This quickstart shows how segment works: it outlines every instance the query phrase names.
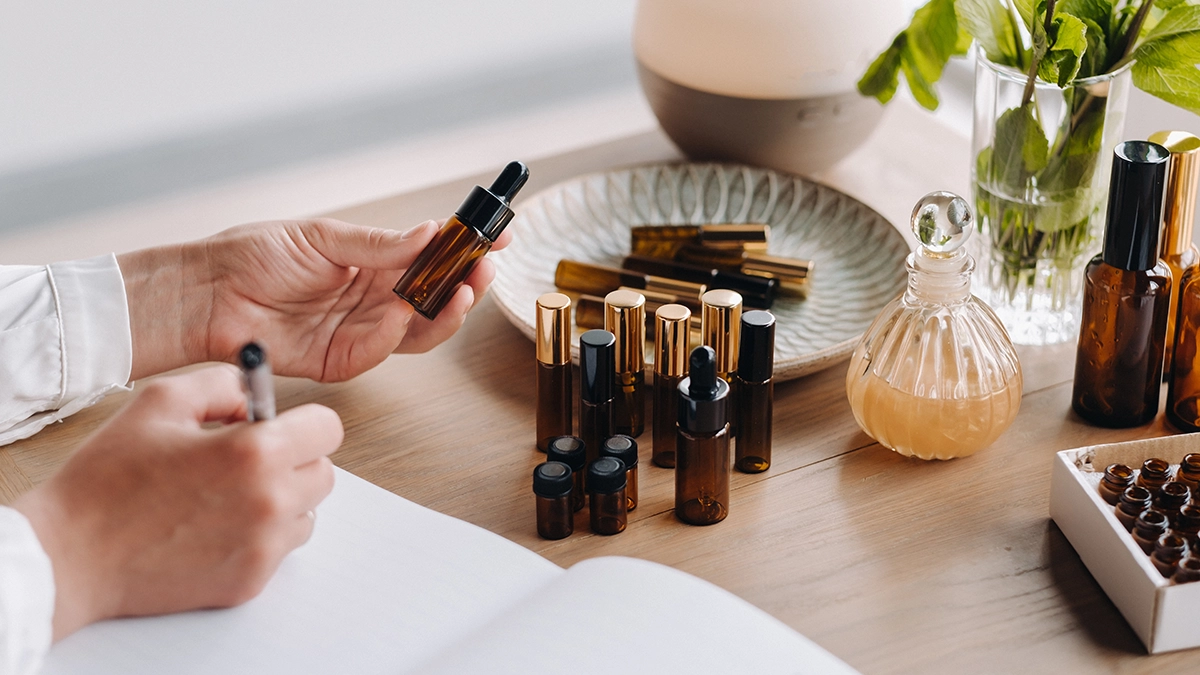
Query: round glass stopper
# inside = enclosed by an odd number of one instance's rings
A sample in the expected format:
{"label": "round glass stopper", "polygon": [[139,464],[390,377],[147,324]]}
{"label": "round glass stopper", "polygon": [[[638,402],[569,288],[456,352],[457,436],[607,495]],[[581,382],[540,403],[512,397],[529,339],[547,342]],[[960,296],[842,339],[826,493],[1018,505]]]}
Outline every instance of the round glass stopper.
{"label": "round glass stopper", "polygon": [[974,227],[973,217],[967,202],[961,197],[951,192],[939,191],[926,194],[914,207],[911,218],[912,229],[919,243],[929,252],[943,255],[951,253],[960,248],[968,239]]}

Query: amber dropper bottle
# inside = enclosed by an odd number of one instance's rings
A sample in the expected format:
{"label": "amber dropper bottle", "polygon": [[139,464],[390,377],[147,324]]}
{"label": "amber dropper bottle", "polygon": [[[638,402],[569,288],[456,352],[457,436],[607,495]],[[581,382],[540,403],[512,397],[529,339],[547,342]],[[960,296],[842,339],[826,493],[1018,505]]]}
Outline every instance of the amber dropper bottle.
{"label": "amber dropper bottle", "polygon": [[1129,141],[1119,144],[1114,151],[1103,252],[1091,260],[1085,268],[1083,304],[1072,399],[1073,410],[1086,421],[1099,426],[1119,428],[1142,425],[1152,420],[1158,412],[1166,323],[1172,283],[1169,267],[1158,259],[1158,243],[1163,191],[1169,154],[1162,146],[1142,141]]}
{"label": "amber dropper bottle", "polygon": [[614,433],[614,400],[615,338],[611,332],[603,330],[589,330],[581,335],[579,342],[581,382],[580,389],[580,436],[585,447],[588,467],[598,457],[601,444]]}
{"label": "amber dropper bottle", "polygon": [[1185,275],[1200,263],[1200,254],[1192,240],[1197,184],[1200,179],[1200,138],[1190,133],[1179,131],[1160,131],[1150,136],[1149,141],[1165,147],[1171,155],[1168,165],[1161,242],[1161,258],[1171,270],[1173,285],[1168,316],[1164,359],[1166,375],[1169,379],[1171,371],[1177,309]]}
{"label": "amber dropper bottle", "polygon": [[771,464],[773,402],[773,365],[775,318],[770,312],[755,310],[743,314],[741,318],[740,346],[737,371],[732,383],[734,407],[738,432],[735,457],[735,465],[738,470],[747,473],[759,473],[767,470]]}
{"label": "amber dropper bottle", "polygon": [[692,318],[690,310],[682,305],[670,304],[659,308],[655,315],[655,362],[653,415],[654,413],[652,459],[655,465],[666,468],[674,468],[676,464],[676,446],[679,392],[679,384],[686,375],[687,361],[690,348],[690,325]]}
{"label": "amber dropper bottle", "polygon": [[689,361],[689,376],[680,382],[676,463],[675,514],[683,522],[696,525],[706,525],[719,522],[727,516],[729,507],[730,454],[729,449],[729,428],[726,419],[729,388],[726,382],[717,376],[716,355],[710,347],[701,346],[692,351]]}
{"label": "amber dropper bottle", "polygon": [[617,433],[636,438],[644,432],[645,416],[645,385],[644,381],[645,361],[645,299],[640,293],[626,290],[615,290],[605,297],[605,329],[615,337],[615,374],[617,390],[614,412],[614,427]]}
{"label": "amber dropper bottle", "polygon": [[394,292],[412,305],[417,312],[429,319],[435,319],[476,264],[491,248],[514,214],[509,204],[528,179],[529,171],[523,163],[514,161],[509,163],[489,188],[475,186],[453,216],[448,220],[395,285]]}
{"label": "amber dropper bottle", "polygon": [[573,406],[572,371],[570,359],[570,297],[559,293],[546,293],[538,298],[536,314],[536,347],[537,375],[536,442],[538,450],[545,452],[549,441],[554,437],[571,435],[573,431]]}

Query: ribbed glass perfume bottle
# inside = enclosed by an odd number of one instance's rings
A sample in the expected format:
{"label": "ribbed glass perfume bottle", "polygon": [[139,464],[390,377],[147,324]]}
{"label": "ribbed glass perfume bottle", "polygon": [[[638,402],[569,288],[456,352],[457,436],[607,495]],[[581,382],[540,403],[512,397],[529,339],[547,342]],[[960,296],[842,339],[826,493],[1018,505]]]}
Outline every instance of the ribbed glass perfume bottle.
{"label": "ribbed glass perfume bottle", "polygon": [[969,292],[974,260],[961,249],[975,226],[968,205],[962,198],[944,191],[927,194],[912,211],[912,227],[920,246],[908,259],[909,283],[907,291],[886,306],[867,331],[852,355],[847,376],[847,392],[856,420],[867,433],[883,445],[902,454],[927,459],[946,459],[968,456],[993,443],[1012,422],[1021,404],[1022,376],[1018,359],[1009,337],[991,309]]}

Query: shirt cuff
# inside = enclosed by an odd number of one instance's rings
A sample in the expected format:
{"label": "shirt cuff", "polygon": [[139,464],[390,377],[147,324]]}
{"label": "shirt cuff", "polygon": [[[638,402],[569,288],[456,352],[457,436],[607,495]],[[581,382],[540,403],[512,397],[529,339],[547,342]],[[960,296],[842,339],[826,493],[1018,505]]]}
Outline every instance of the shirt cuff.
{"label": "shirt cuff", "polygon": [[132,341],[128,307],[123,278],[114,253],[88,259],[53,263],[47,266],[55,291],[61,325],[63,369],[63,393],[58,408],[80,399],[86,400],[101,390],[110,390],[114,384],[123,385],[129,381],[132,365]]}
{"label": "shirt cuff", "polygon": [[29,521],[17,510],[0,506],[0,672],[16,675],[29,675],[38,672],[52,642],[55,589],[52,565]]}

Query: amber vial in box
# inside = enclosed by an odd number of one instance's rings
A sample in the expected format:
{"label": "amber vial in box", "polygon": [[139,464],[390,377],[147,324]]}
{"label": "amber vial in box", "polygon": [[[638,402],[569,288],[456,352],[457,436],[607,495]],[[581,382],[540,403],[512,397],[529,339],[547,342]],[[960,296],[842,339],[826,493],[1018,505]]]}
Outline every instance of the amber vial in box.
{"label": "amber vial in box", "polygon": [[1131,530],[1138,516],[1152,506],[1152,495],[1146,488],[1135,485],[1126,489],[1122,495],[1115,509],[1115,515],[1127,531]]}
{"label": "amber vial in box", "polygon": [[1166,534],[1170,525],[1167,515],[1161,511],[1154,509],[1147,509],[1135,520],[1131,535],[1145,553],[1150,554],[1154,551],[1157,542],[1162,535]]}
{"label": "amber vial in box", "polygon": [[1151,458],[1144,461],[1135,484],[1147,489],[1153,494],[1171,478],[1170,471],[1170,466],[1167,461],[1159,458]]}
{"label": "amber vial in box", "polygon": [[1126,465],[1114,463],[1107,467],[1099,485],[1099,491],[1102,497],[1108,504],[1116,505],[1125,489],[1134,484],[1134,477],[1133,470]]}
{"label": "amber vial in box", "polygon": [[1169,579],[1174,575],[1179,561],[1188,555],[1189,551],[1188,543],[1182,536],[1175,534],[1165,534],[1158,539],[1150,560],[1163,576]]}

